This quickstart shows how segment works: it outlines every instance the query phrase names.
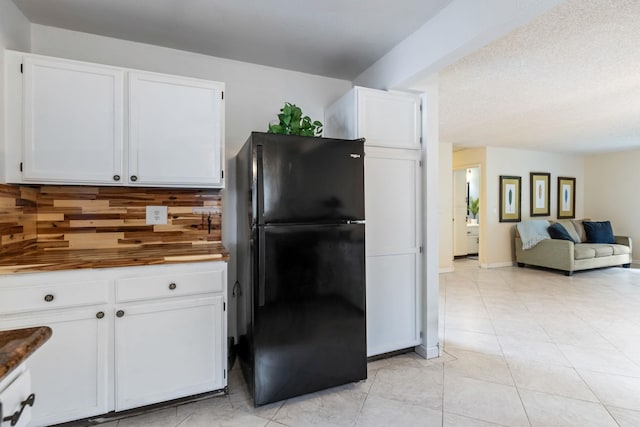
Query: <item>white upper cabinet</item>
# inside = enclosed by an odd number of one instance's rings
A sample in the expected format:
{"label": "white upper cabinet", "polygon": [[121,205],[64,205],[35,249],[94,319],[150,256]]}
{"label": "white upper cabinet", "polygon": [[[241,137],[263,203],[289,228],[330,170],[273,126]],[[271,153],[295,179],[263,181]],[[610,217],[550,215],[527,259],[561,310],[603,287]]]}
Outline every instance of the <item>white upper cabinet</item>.
{"label": "white upper cabinet", "polygon": [[115,67],[7,51],[5,55],[5,71],[7,87],[5,104],[6,131],[5,181],[15,183],[35,183],[223,188],[224,136],[224,83],[131,70]]}
{"label": "white upper cabinet", "polygon": [[124,71],[119,69],[37,57],[25,57],[23,64],[24,117],[23,162],[23,177],[25,181],[43,181],[79,183],[113,183],[113,176],[120,176],[122,167],[123,127],[123,91]]}
{"label": "white upper cabinet", "polygon": [[364,145],[389,148],[420,149],[420,97],[415,94],[390,91],[384,91],[360,87],[355,87],[325,111],[325,137],[354,139],[355,138],[367,138]]}
{"label": "white upper cabinet", "polygon": [[128,75],[129,81],[129,184],[149,185],[166,185],[175,184],[195,186],[222,186],[223,120],[222,100],[224,85],[216,82],[168,76],[150,73],[130,72]]}

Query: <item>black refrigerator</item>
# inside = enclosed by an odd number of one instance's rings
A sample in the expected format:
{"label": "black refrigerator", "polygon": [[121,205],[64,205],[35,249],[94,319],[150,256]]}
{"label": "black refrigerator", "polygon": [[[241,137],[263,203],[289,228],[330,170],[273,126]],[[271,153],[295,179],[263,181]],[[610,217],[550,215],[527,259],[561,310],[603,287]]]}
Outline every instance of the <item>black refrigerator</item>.
{"label": "black refrigerator", "polygon": [[249,390],[257,406],[347,383],[366,379],[365,239],[364,212],[364,140],[347,140],[272,134],[253,132],[237,156],[237,203],[238,209],[237,284],[234,293],[238,299],[238,344],[236,349]]}

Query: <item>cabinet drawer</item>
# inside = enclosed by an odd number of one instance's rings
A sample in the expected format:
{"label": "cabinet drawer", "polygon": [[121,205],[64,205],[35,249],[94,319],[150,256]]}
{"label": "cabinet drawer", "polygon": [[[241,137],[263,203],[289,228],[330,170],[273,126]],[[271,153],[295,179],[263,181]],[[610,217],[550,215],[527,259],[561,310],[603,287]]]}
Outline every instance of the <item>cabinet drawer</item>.
{"label": "cabinet drawer", "polygon": [[77,306],[97,304],[103,304],[108,302],[108,288],[109,282],[105,280],[93,281],[47,284],[4,286],[0,288],[1,297],[0,302],[0,314],[15,313],[28,311],[54,309]]}
{"label": "cabinet drawer", "polygon": [[222,292],[224,283],[224,271],[208,271],[188,273],[173,274],[169,274],[161,276],[151,276],[120,279],[116,281],[116,301],[121,302],[141,300],[152,298],[162,298],[203,293],[218,292]]}

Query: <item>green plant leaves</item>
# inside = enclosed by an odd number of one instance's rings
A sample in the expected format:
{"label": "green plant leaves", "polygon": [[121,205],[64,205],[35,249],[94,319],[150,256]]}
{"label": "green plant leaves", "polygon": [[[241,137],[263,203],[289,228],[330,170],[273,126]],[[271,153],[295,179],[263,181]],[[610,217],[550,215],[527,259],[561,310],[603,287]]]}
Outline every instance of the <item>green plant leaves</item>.
{"label": "green plant leaves", "polygon": [[312,121],[309,116],[304,116],[301,108],[286,101],[284,105],[280,110],[281,113],[277,115],[280,124],[272,124],[268,126],[268,133],[285,134],[308,136],[321,136],[323,129],[323,124],[319,121]]}

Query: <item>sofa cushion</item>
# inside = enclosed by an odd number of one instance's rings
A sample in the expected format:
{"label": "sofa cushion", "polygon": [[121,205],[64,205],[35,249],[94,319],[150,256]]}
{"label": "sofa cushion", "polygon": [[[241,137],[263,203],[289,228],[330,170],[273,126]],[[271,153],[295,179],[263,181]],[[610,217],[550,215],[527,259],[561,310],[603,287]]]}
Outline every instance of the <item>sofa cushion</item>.
{"label": "sofa cushion", "polygon": [[579,243],[581,242],[581,238],[577,232],[576,233],[576,229],[571,221],[572,220],[559,220],[557,223],[561,224],[565,228],[567,232],[571,237],[574,242],[575,243]]}
{"label": "sofa cushion", "polygon": [[596,251],[591,245],[587,244],[576,244],[574,248],[574,258],[575,260],[596,258]]}
{"label": "sofa cushion", "polygon": [[621,255],[630,254],[631,252],[629,247],[624,245],[618,244],[613,244],[609,246],[611,246],[613,250],[613,255]]}
{"label": "sofa cushion", "polygon": [[585,242],[588,240],[587,239],[583,224],[583,221],[590,221],[590,218],[585,218],[577,220],[574,219],[570,220],[574,227],[580,239],[580,242]]}
{"label": "sofa cushion", "polygon": [[587,242],[592,243],[600,243],[615,244],[615,239],[611,225],[610,221],[600,221],[594,222],[588,221],[584,221],[583,225],[587,238]]}
{"label": "sofa cushion", "polygon": [[549,226],[547,230],[552,239],[557,239],[566,240],[574,242],[573,238],[571,236],[563,225],[559,223],[556,223]]}
{"label": "sofa cushion", "polygon": [[598,244],[597,246],[594,246],[595,251],[595,255],[597,258],[601,257],[605,257],[612,256],[613,254],[613,248],[609,245]]}

